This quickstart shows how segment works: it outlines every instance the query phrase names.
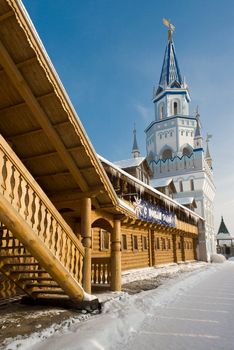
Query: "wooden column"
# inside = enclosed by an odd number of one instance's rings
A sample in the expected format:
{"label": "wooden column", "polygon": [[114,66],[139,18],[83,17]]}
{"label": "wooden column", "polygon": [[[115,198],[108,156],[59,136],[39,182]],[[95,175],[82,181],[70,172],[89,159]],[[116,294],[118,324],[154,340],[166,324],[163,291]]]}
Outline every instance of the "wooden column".
{"label": "wooden column", "polygon": [[174,234],[172,237],[173,251],[173,255],[174,261],[176,264],[178,260],[177,257],[177,241],[176,237],[178,237]]}
{"label": "wooden column", "polygon": [[114,222],[114,226],[112,235],[111,248],[111,290],[114,291],[121,291],[121,221],[119,220],[115,220]]}
{"label": "wooden column", "polygon": [[181,249],[182,261],[185,261],[185,245],[184,238],[185,237],[181,236]]}
{"label": "wooden column", "polygon": [[155,231],[153,230],[151,230],[151,243],[152,259],[152,266],[155,266],[156,264],[156,259],[155,255],[156,253],[155,248],[156,244]]}
{"label": "wooden column", "polygon": [[149,265],[150,267],[153,266],[153,251],[152,251],[154,246],[152,244],[152,235],[153,237],[152,231],[150,228],[148,231],[148,247],[149,261]]}
{"label": "wooden column", "polygon": [[88,293],[91,293],[91,237],[91,199],[89,198],[85,198],[81,200],[81,229],[82,241],[85,251],[84,261],[83,268],[83,286],[84,290]]}
{"label": "wooden column", "polygon": [[198,241],[197,243],[197,238],[193,238],[193,250],[194,260],[197,260],[197,247]]}

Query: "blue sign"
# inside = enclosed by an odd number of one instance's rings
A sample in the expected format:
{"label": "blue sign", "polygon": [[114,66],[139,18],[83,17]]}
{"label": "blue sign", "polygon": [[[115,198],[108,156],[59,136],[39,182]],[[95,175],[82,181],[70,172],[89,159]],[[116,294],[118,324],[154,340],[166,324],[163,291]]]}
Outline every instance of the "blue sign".
{"label": "blue sign", "polygon": [[152,204],[145,201],[145,200],[135,197],[135,200],[133,204],[135,208],[135,212],[138,217],[139,218],[145,220],[145,221],[154,222],[164,225],[172,227],[176,226],[175,214],[163,209],[158,206]]}

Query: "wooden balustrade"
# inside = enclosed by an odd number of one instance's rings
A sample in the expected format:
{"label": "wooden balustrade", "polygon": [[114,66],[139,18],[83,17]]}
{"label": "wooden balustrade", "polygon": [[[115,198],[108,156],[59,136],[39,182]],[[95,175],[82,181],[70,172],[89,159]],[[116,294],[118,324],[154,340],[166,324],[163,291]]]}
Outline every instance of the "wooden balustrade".
{"label": "wooden balustrade", "polygon": [[[18,213],[28,225],[32,228],[34,232],[46,246],[49,250],[60,262],[74,279],[80,283],[82,282],[82,271],[84,252],[84,248],[71,229],[27,170],[9,146],[2,136],[0,136],[0,192],[4,197]],[[0,247],[2,257],[4,254],[4,248],[12,249],[13,254],[15,249],[22,251],[23,256],[24,247],[9,231],[2,231]],[[26,259],[23,257],[20,259]]]}
{"label": "wooden balustrade", "polygon": [[106,285],[110,284],[110,276],[111,272],[110,267],[110,258],[108,257],[106,258],[92,258],[92,284],[95,285]]}
{"label": "wooden balustrade", "polygon": [[188,223],[182,221],[177,218],[176,221],[176,228],[187,233],[196,234],[198,234],[198,229],[196,225],[192,225]]}

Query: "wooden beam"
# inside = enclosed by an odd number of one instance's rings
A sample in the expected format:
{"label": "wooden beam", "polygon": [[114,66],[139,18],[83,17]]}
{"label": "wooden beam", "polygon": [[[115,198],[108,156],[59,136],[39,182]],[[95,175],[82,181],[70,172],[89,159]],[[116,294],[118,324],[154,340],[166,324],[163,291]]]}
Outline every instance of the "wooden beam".
{"label": "wooden beam", "polygon": [[53,173],[43,174],[35,177],[36,180],[38,180],[45,177],[57,177],[66,175],[70,175],[72,174],[68,171],[65,171],[61,172]]}
{"label": "wooden beam", "polygon": [[[25,101],[21,102],[20,103],[8,106],[1,109],[0,110],[0,114],[2,114],[9,111],[20,108],[28,105],[26,103]],[[39,101],[43,101],[43,99],[47,98],[55,94],[54,91],[52,92],[50,92],[36,97],[37,100]],[[1,70],[0,72],[1,74]]]}
{"label": "wooden beam", "polygon": [[0,22],[1,22],[13,16],[14,14],[15,13],[11,10],[5,13],[0,16]]}
{"label": "wooden beam", "polygon": [[55,151],[51,152],[35,155],[28,157],[20,159],[24,162],[26,162],[34,160],[38,160],[52,156],[59,154],[56,152],[58,151]]}
{"label": "wooden beam", "polygon": [[[44,153],[36,155],[33,155],[29,157],[23,158],[22,157],[22,161],[26,161],[37,160],[49,157],[55,155],[59,154],[58,153],[57,151],[53,151],[53,152]],[[78,151],[82,149],[83,147],[83,145],[80,145],[75,147],[69,148],[66,149],[70,152],[77,151]],[[81,171],[84,169],[80,169]],[[42,130],[41,128],[40,130]]]}
{"label": "wooden beam", "polygon": [[99,194],[103,192],[104,192],[104,187],[100,187],[102,186],[88,190],[90,191],[84,192],[83,192],[75,190],[60,192],[52,193],[48,194],[48,197],[55,203],[63,202],[67,200],[69,201],[78,200],[85,198],[90,198],[94,197]]}
{"label": "wooden beam", "polygon": [[4,46],[0,40],[0,63],[5,70],[14,85],[17,89],[20,94],[27,104],[35,118],[41,127],[46,133],[51,143],[57,151],[60,157],[63,162],[67,167],[73,176],[76,182],[83,191],[88,191],[88,186],[83,176],[80,172],[77,166],[69,152],[67,151],[65,146],[54,128],[48,118],[48,117],[33,94],[30,88],[24,78],[20,72]]}
{"label": "wooden beam", "polygon": [[[17,63],[16,64],[17,67],[20,68],[28,64],[34,63],[37,62],[37,57],[35,56],[33,57],[32,57]],[[6,73],[5,72],[5,70],[4,69],[0,69],[0,74]]]}

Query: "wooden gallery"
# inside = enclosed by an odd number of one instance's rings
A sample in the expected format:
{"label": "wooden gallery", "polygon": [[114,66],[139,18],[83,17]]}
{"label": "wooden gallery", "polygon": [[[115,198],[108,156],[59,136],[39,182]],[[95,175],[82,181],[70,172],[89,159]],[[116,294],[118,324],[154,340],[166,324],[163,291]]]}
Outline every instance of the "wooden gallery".
{"label": "wooden gallery", "polygon": [[92,286],[104,285],[115,291],[121,290],[121,274],[122,270],[197,259],[199,252],[199,241],[202,233],[203,219],[188,208],[177,203],[171,198],[96,154],[72,105],[20,0],[0,0],[0,160],[1,164],[0,181],[0,298],[9,298],[21,293],[33,298],[69,298],[74,301],[85,300],[92,291]]}

